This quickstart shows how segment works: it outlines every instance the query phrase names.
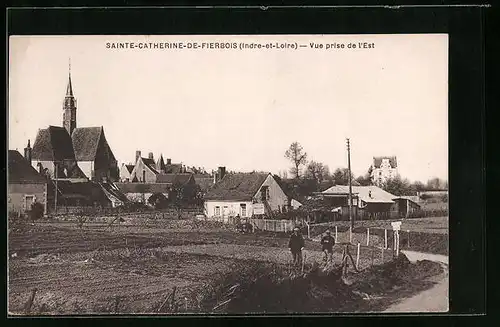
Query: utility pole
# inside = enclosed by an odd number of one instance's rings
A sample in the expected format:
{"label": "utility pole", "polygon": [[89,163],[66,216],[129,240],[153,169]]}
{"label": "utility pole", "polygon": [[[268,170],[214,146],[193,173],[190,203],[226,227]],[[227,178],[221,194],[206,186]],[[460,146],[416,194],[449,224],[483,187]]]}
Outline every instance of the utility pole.
{"label": "utility pole", "polygon": [[350,154],[350,141],[348,137],[346,140],[347,144],[348,160],[348,175],[349,195],[348,199],[349,203],[348,202],[349,209],[349,217],[351,225],[351,229],[354,229],[354,221],[352,213],[352,190],[351,173]]}

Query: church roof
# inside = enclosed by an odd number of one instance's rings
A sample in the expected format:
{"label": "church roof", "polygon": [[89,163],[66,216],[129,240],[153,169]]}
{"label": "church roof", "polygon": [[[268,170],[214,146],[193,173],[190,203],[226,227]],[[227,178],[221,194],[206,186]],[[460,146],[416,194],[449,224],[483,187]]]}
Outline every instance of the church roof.
{"label": "church roof", "polygon": [[32,159],[43,161],[60,161],[66,159],[75,159],[75,155],[71,138],[64,127],[49,126],[47,129],[40,129],[35,140],[32,151]]}
{"label": "church roof", "polygon": [[100,139],[103,132],[103,127],[84,127],[82,128],[76,128],[73,132],[71,136],[76,158],[79,161],[91,161],[95,160]]}
{"label": "church roof", "polygon": [[48,181],[36,171],[30,164],[18,151],[14,150],[8,150],[8,183],[29,183],[42,184]]}

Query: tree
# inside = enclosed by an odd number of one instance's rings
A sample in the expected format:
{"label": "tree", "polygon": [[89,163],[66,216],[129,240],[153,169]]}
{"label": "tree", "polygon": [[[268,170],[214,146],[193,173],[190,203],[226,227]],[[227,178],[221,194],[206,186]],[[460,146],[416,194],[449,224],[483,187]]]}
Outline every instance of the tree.
{"label": "tree", "polygon": [[427,182],[427,189],[432,190],[436,190],[447,189],[447,181],[441,179],[437,177],[430,179]]}
{"label": "tree", "polygon": [[326,179],[329,174],[329,170],[328,166],[323,164],[319,162],[311,161],[307,166],[306,171],[305,173],[306,177],[314,179],[318,181],[319,183]]}
{"label": "tree", "polygon": [[[333,180],[336,185],[348,185],[349,183],[349,170],[346,168],[337,168],[333,174],[332,176]],[[354,176],[351,171],[351,180],[355,179],[354,178]]]}
{"label": "tree", "polygon": [[412,194],[412,189],[411,191],[410,182],[406,179],[402,179],[399,175],[395,177],[388,179],[383,183],[382,182],[381,188],[390,193],[397,196],[410,195]]}
{"label": "tree", "polygon": [[372,178],[371,176],[373,168],[371,165],[368,169],[367,173],[364,175],[357,177],[356,180],[361,186],[368,186],[373,184],[372,182]]}
{"label": "tree", "polygon": [[305,165],[307,162],[307,153],[304,151],[302,146],[297,142],[293,142],[288,149],[287,149],[285,153],[285,157],[291,161],[293,165],[293,166],[290,170],[290,171],[295,178],[298,179],[300,178],[300,167]]}

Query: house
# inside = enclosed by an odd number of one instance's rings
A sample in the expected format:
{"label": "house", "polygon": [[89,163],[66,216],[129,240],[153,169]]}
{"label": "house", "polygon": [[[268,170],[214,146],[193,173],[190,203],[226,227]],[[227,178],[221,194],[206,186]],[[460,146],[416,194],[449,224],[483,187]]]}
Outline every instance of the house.
{"label": "house", "polygon": [[371,169],[371,175],[372,183],[376,185],[380,185],[389,179],[395,178],[398,174],[398,169],[397,158],[394,156],[387,156],[383,157],[373,157],[373,163]]}
{"label": "house", "polygon": [[419,211],[422,207],[415,201],[414,197],[410,196],[399,196],[401,197],[396,197],[392,200],[395,202],[394,206],[394,210],[398,212],[400,217],[402,217],[406,218],[413,213]]}
{"label": "house", "polygon": [[37,170],[49,175],[53,178],[86,178],[95,181],[116,181],[119,177],[117,162],[106,139],[103,127],[83,127],[77,128],[76,112],[77,108],[72,86],[71,75],[70,71],[63,107],[63,127],[52,126],[38,131],[32,150],[31,164]]}
{"label": "house", "polygon": [[195,174],[193,175],[196,185],[197,183],[199,190],[201,198],[202,197],[212,188],[215,183],[214,178],[208,174]]}
{"label": "house", "polygon": [[271,173],[235,173],[225,174],[225,169],[218,171],[223,173],[218,182],[205,194],[204,201],[204,209],[206,217],[221,217],[222,219],[238,215],[241,217],[250,217],[256,214],[271,214],[275,211],[281,211],[288,206],[288,198]]}
{"label": "house", "polygon": [[47,179],[36,171],[31,165],[28,160],[17,151],[13,150],[8,150],[8,197],[7,204],[9,212],[14,212],[21,213],[31,209],[31,205],[35,202],[43,204],[45,215],[47,212]]}
{"label": "house", "polygon": [[122,206],[128,202],[127,198],[119,190],[113,183],[107,183],[84,180],[59,179],[57,180],[50,180],[48,196],[50,202],[54,207],[57,206],[57,210],[64,209],[60,207],[101,207],[105,208]]}
{"label": "house", "polygon": [[[395,216],[398,214],[398,209],[394,207],[395,201],[392,200],[397,197],[376,186],[372,185],[373,186],[352,186],[352,190],[351,194],[352,198],[352,215],[361,219],[377,217],[383,218],[387,218]],[[335,185],[320,193],[321,197],[331,205],[338,208],[341,218],[349,218],[349,186],[339,185]]]}
{"label": "house", "polygon": [[115,184],[119,191],[125,195],[128,201],[141,203],[145,204],[149,204],[148,199],[154,194],[162,194],[167,199],[170,195],[172,185],[167,183],[115,183]]}
{"label": "house", "polygon": [[154,160],[153,153],[149,153],[148,159],[141,156],[141,151],[136,151],[136,159],[134,167],[131,173],[131,182],[150,183],[156,183],[156,176],[160,173],[157,169],[156,164]]}
{"label": "house", "polygon": [[125,164],[125,163],[121,165],[120,170],[120,181],[123,182],[131,182],[132,180],[132,172],[135,166],[136,165],[129,164]]}
{"label": "house", "polygon": [[170,195],[166,198],[172,199],[175,195],[179,200],[183,200],[189,202],[196,199],[199,192],[199,188],[196,182],[193,174],[185,173],[180,173],[176,174],[158,174],[157,176],[156,183],[160,183],[167,184],[171,185]]}

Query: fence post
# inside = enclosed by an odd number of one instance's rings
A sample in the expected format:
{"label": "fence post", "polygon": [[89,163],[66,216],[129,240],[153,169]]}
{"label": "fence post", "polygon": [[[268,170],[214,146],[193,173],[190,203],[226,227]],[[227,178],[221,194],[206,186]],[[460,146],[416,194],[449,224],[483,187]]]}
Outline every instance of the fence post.
{"label": "fence post", "polygon": [[338,241],[338,229],[336,224],[335,229],[335,243],[339,242]]}
{"label": "fence post", "polygon": [[350,226],[349,229],[349,242],[352,243],[352,226]]}
{"label": "fence post", "polygon": [[396,241],[396,256],[399,256],[399,244],[400,246],[399,237],[399,231],[396,231],[395,237]]}
{"label": "fence post", "polygon": [[357,246],[357,250],[356,265],[356,269],[360,270],[359,269],[359,265],[360,251],[360,243],[358,242]]}
{"label": "fence post", "polygon": [[365,245],[369,246],[370,234],[370,228],[367,228],[367,244]]}
{"label": "fence post", "polygon": [[410,230],[407,230],[408,234],[408,248],[410,248]]}
{"label": "fence post", "polygon": [[385,244],[384,248],[387,249],[388,247],[388,242],[387,229],[384,229]]}

